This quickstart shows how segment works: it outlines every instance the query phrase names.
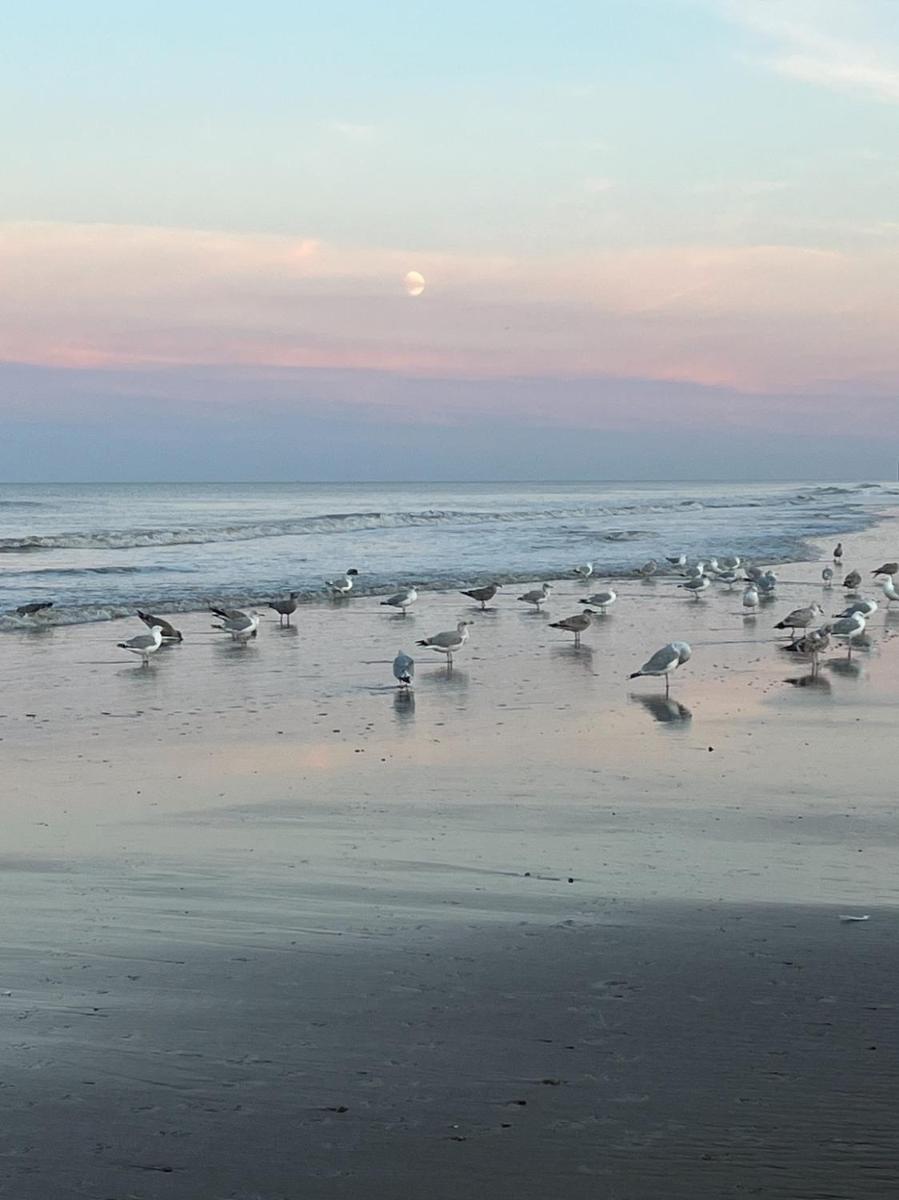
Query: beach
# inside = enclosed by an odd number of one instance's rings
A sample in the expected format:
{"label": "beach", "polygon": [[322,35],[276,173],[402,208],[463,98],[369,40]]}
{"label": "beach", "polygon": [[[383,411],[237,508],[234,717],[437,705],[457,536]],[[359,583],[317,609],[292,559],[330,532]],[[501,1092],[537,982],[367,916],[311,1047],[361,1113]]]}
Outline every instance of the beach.
{"label": "beach", "polygon": [[[460,1197],[832,1197],[854,1200],[896,1194],[894,1116],[899,1028],[893,990],[899,964],[895,742],[899,613],[882,606],[869,623],[870,649],[828,651],[818,676],[782,650],[772,625],[791,608],[814,599],[837,612],[843,589],[821,590],[821,561],[781,565],[777,599],[747,621],[739,594],[716,587],[695,602],[669,579],[619,581],[619,602],[585,634],[581,650],[548,622],[575,612],[590,586],[559,579],[545,614],[529,611],[509,586],[483,614],[455,592],[426,592],[406,619],[366,597],[301,605],[288,631],[268,612],[258,639],[242,649],[212,631],[208,612],[179,616],[185,643],[162,649],[147,670],[115,647],[138,623],[118,621],[3,635],[0,767],[4,909],[0,1020],[0,1196],[204,1200]],[[895,553],[896,517],[845,539],[845,565],[868,570]],[[676,637],[691,642],[694,657],[673,676],[669,698],[658,680],[627,678],[653,650]],[[462,619],[474,625],[452,673],[413,643]],[[411,698],[394,688],[389,664],[399,648],[415,654],[419,670]]]}

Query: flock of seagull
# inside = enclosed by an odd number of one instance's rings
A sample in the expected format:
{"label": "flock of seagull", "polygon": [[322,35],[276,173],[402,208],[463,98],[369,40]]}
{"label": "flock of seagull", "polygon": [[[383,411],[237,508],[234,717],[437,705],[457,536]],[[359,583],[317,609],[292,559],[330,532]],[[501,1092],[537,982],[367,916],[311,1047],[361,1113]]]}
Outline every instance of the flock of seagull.
{"label": "flock of seagull", "polygon": [[[853,568],[841,579],[850,603],[827,622],[822,605],[817,602],[792,610],[773,627],[791,635],[784,649],[811,658],[813,674],[817,673],[820,655],[834,638],[845,642],[850,660],[853,646],[864,634],[867,622],[879,606],[876,600],[859,597],[862,574]],[[685,554],[668,557],[663,565],[652,559],[636,570],[637,578],[650,579],[660,573],[682,577],[677,586],[696,599],[716,582],[731,590],[738,582],[744,585],[742,604],[745,616],[754,616],[761,605],[774,599],[778,580],[775,572],[743,561],[737,556],[689,562]],[[140,657],[142,666],[149,666],[150,659],[164,643],[182,642],[183,634],[166,619],[138,609],[137,615],[150,631],[116,644],[119,648]],[[580,599],[581,610],[548,626],[572,634],[575,649],[596,615],[604,616],[619,597],[611,587]],[[667,697],[672,673],[689,660],[693,651],[685,641],[672,641],[654,653],[630,678],[645,676],[664,678]],[[233,641],[244,645],[258,633],[262,613],[209,605],[216,622],[211,628],[229,635]],[[469,638],[470,620],[460,620],[454,628],[417,640],[416,645],[444,656],[448,669],[452,669],[455,654],[462,650]],[[899,562],[885,562],[870,574],[879,580],[888,604],[899,600],[895,577],[899,574]],[[350,567],[339,579],[325,581],[324,592],[337,601],[351,596],[358,570]],[[401,650],[393,663],[393,676],[402,690],[414,685],[415,659]],[[420,597],[416,586],[411,585],[379,602],[404,616]],[[287,627],[299,604],[300,593],[293,592],[271,601],[268,607],[279,614],[279,624]],[[485,610],[503,585],[492,582],[460,592]],[[518,600],[540,611],[553,590],[549,582],[519,595]],[[839,542],[833,552],[833,565],[822,570],[822,587],[832,589],[836,570],[842,569],[843,547]],[[35,617],[52,607],[53,601],[36,601],[17,608],[17,616]],[[573,568],[573,576],[586,584],[594,574],[594,563],[588,562]]]}

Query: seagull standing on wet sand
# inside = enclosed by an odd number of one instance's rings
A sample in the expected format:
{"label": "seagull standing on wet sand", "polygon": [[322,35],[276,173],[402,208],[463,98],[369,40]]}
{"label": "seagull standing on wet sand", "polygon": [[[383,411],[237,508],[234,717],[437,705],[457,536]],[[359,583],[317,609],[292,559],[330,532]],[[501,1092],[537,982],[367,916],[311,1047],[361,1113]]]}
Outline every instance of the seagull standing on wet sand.
{"label": "seagull standing on wet sand", "polygon": [[843,587],[849,591],[856,591],[861,584],[862,580],[861,573],[857,570],[851,570],[845,577],[843,581]]}
{"label": "seagull standing on wet sand", "polygon": [[711,582],[707,576],[703,575],[697,577],[688,579],[684,582],[677,585],[680,588],[685,589],[692,593],[694,600],[698,601],[700,593],[710,587]]}
{"label": "seagull standing on wet sand", "polygon": [[442,632],[425,639],[417,641],[417,645],[432,649],[445,655],[447,659],[447,666],[452,667],[454,653],[461,649],[469,637],[468,629],[470,622],[461,620],[457,625],[456,630]]}
{"label": "seagull standing on wet sand", "polygon": [[833,568],[829,566],[825,566],[822,571],[821,575],[824,588],[831,588],[833,580],[834,572]]}
{"label": "seagull standing on wet sand", "polygon": [[743,607],[747,614],[752,613],[753,615],[758,608],[760,602],[758,589],[755,584],[750,584],[744,591],[742,601]]}
{"label": "seagull standing on wet sand", "polygon": [[497,592],[503,585],[492,581],[490,584],[464,591],[460,593],[480,603],[482,610],[485,610],[488,602],[493,599]]}
{"label": "seagull standing on wet sand", "polygon": [[666,697],[668,695],[670,683],[669,677],[671,672],[688,661],[691,657],[692,651],[688,643],[681,641],[676,641],[668,644],[659,650],[648,659],[639,670],[630,675],[631,679],[643,676],[665,677],[666,691]]}
{"label": "seagull standing on wet sand", "polygon": [[415,665],[414,660],[400,649],[393,663],[393,674],[397,681],[400,688],[405,689],[412,687],[415,670]]}
{"label": "seagull standing on wet sand", "polygon": [[842,561],[843,555],[843,549],[842,542],[838,542],[833,551],[833,561],[838,564]]}
{"label": "seagull standing on wet sand", "polygon": [[590,626],[594,614],[589,608],[557,622],[551,623],[549,627],[565,630],[574,634],[574,649],[579,648],[581,635]]}
{"label": "seagull standing on wet sand", "polygon": [[256,636],[258,630],[260,617],[257,612],[247,613],[237,610],[227,610],[230,615],[226,615],[226,610],[221,611],[213,610],[222,619],[222,624],[211,626],[215,630],[230,633],[232,640],[241,644],[245,645],[248,640]]}
{"label": "seagull standing on wet sand", "polygon": [[824,617],[824,610],[818,603],[812,604],[792,611],[781,621],[776,624],[773,628],[781,630],[789,629],[793,640],[795,641],[797,630],[806,630],[819,616]]}
{"label": "seagull standing on wet sand", "polygon": [[824,628],[811,630],[799,639],[792,641],[781,647],[784,650],[789,652],[810,655],[812,659],[812,674],[816,675],[818,671],[820,653],[828,647],[830,640],[829,632]]}
{"label": "seagull standing on wet sand", "polygon": [[138,635],[126,641],[117,644],[118,647],[140,656],[142,661],[140,666],[148,668],[150,655],[158,651],[162,643],[162,630],[158,625],[153,627],[150,633]]}
{"label": "seagull standing on wet sand", "polygon": [[527,592],[518,597],[518,601],[523,601],[534,605],[539,612],[540,606],[548,599],[552,586],[550,583],[543,583],[539,589],[534,589]]}
{"label": "seagull standing on wet sand", "polygon": [[850,616],[838,619],[822,627],[822,631],[826,631],[833,636],[846,641],[848,646],[848,659],[851,659],[852,643],[864,633],[866,625],[866,618],[862,613],[856,612]]}
{"label": "seagull standing on wet sand", "polygon": [[354,568],[350,568],[345,573],[343,577],[337,580],[331,581],[332,580],[325,581],[325,587],[330,590],[331,595],[335,598],[349,597],[354,585],[353,580],[359,574],[358,570]]}
{"label": "seagull standing on wet sand", "polygon": [[279,614],[279,625],[284,625],[284,619],[286,616],[286,625],[290,627],[290,616],[298,608],[298,592],[291,592],[288,597],[274,600],[269,604],[269,608],[275,611]]}
{"label": "seagull standing on wet sand", "polygon": [[882,575],[892,577],[899,573],[899,563],[895,562],[888,562],[881,565],[879,568],[872,572],[872,575],[876,577]]}
{"label": "seagull standing on wet sand", "polygon": [[418,595],[416,588],[413,585],[379,602],[381,606],[389,606],[400,610],[405,618],[407,609],[416,602]]}
{"label": "seagull standing on wet sand", "polygon": [[892,577],[887,577],[882,584],[882,590],[889,603],[899,601],[899,593],[896,589],[895,583]]}
{"label": "seagull standing on wet sand", "polygon": [[601,614],[605,616],[607,608],[613,605],[617,600],[617,593],[612,589],[596,593],[585,599],[581,599],[579,603],[593,607],[599,608]]}

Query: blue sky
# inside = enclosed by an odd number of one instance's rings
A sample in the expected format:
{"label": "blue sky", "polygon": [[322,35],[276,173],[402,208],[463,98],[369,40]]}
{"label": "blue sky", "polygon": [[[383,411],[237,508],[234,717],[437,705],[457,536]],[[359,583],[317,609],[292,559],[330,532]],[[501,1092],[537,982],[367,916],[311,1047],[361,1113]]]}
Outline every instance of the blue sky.
{"label": "blue sky", "polygon": [[[694,389],[685,410],[700,438],[726,439],[736,426],[766,446],[781,475],[777,405],[791,410],[790,433],[815,426],[817,473],[845,473],[839,413],[860,402],[878,403],[885,427],[858,448],[861,463],[899,429],[888,402],[899,386],[899,272],[899,6],[887,0],[615,0],[550,6],[502,1],[491,4],[157,4],[151,9],[99,3],[20,6],[6,18],[0,91],[5,165],[0,216],[0,407],[65,448],[41,468],[75,478],[78,443],[96,437],[85,389],[122,415],[121,375],[179,396],[184,413],[209,403],[196,395],[198,373],[229,380],[217,411],[229,420],[264,394],[272,370],[290,374],[281,417],[296,439],[323,419],[306,385],[330,371],[327,419],[347,472],[363,470],[365,415],[415,443],[428,472],[449,478],[459,459],[433,452],[432,426],[461,428],[473,419],[462,382],[507,436],[509,452],[493,469],[512,474],[579,431],[617,436],[635,412],[664,439],[674,418],[652,383]],[[179,477],[209,477],[211,450],[185,418]],[[657,457],[629,447],[622,470],[644,475],[657,469]],[[248,440],[241,478],[272,471]],[[423,295],[411,299],[401,281],[414,268],[427,278]],[[586,404],[569,380],[594,386],[595,405]],[[21,457],[0,453],[0,469],[22,471]],[[439,381],[453,384],[451,401],[437,402]],[[211,475],[239,469],[230,456]]]}

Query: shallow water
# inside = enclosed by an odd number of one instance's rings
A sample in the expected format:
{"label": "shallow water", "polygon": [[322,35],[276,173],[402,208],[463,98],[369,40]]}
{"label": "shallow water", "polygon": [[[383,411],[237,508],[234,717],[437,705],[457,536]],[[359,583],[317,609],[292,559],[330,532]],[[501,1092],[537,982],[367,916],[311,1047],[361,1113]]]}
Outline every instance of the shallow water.
{"label": "shallow water", "polygon": [[[807,557],[809,539],[834,536],[864,528],[899,495],[897,485],[731,484],[290,484],[0,485],[0,614],[33,599],[54,599],[53,623],[74,623],[126,615],[139,606],[182,612],[203,606],[210,598],[265,599],[288,589],[319,596],[324,581],[355,565],[360,590],[377,592],[412,581],[428,586],[450,586],[490,578],[519,581],[559,576],[581,561],[594,560],[599,574],[625,573],[651,557],[734,553],[771,562]],[[18,628],[21,620],[0,616],[0,628]]]}

